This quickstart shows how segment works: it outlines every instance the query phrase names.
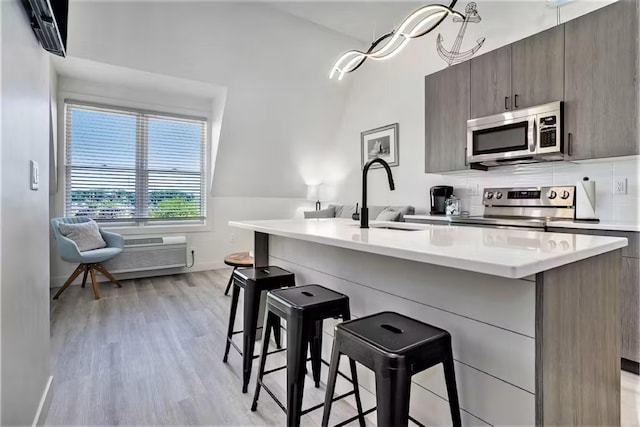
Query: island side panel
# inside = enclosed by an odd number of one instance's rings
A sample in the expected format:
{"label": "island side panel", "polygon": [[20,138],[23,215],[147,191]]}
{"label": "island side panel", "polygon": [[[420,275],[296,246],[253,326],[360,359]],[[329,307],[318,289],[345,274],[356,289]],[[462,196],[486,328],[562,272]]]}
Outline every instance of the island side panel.
{"label": "island side panel", "polygon": [[620,390],[621,336],[619,291],[622,265],[621,250],[611,252],[541,273],[537,274],[536,293],[536,401],[537,425],[592,425],[611,426],[620,424]]}
{"label": "island side panel", "polygon": [[[350,295],[352,312],[356,317],[384,310],[397,311],[448,330],[452,333],[457,381],[463,414],[464,425],[533,425],[535,421],[535,337],[535,281],[507,279],[395,258],[345,249],[271,235],[270,246],[271,263],[295,272],[298,285],[316,283]],[[413,377],[411,405],[413,416],[427,425],[448,424],[447,395],[441,368],[437,366]],[[376,389],[371,373],[365,370],[359,373],[362,389],[372,391]],[[332,334],[331,321],[326,321],[325,332]],[[505,312],[513,313],[511,319],[498,312],[502,306]],[[519,330],[532,332],[529,336]]]}

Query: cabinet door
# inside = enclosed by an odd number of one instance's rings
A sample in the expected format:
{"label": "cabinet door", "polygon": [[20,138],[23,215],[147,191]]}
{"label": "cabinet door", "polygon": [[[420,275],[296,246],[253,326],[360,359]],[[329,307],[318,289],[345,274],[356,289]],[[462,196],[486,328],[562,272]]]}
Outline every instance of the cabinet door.
{"label": "cabinet door", "polygon": [[514,109],[530,107],[551,102],[563,100],[564,94],[564,26],[558,26],[512,44],[511,69],[513,104]]}
{"label": "cabinet door", "polygon": [[467,61],[425,77],[425,172],[441,172],[466,169],[465,149],[466,145],[466,123],[469,118],[469,62]]}
{"label": "cabinet door", "polygon": [[638,0],[620,0],[615,3],[565,24],[565,131],[569,141],[568,159],[573,160],[639,154],[638,141]]}
{"label": "cabinet door", "polygon": [[511,45],[509,45],[474,58],[470,60],[471,76],[471,109],[470,107],[471,118],[481,117],[501,113],[512,109],[511,88]]}
{"label": "cabinet door", "polygon": [[623,269],[621,289],[622,344],[622,357],[636,362],[640,362],[640,312],[639,308],[640,292],[640,259],[632,258],[623,258]]}

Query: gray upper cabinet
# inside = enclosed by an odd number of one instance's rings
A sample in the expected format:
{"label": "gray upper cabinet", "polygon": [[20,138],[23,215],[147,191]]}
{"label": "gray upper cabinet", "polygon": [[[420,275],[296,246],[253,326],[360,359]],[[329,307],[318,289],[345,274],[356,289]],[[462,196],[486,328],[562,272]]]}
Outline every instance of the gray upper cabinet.
{"label": "gray upper cabinet", "polygon": [[638,49],[638,0],[620,0],[613,4],[571,21],[565,24],[565,128],[569,159],[574,160],[620,156],[638,154]]}
{"label": "gray upper cabinet", "polygon": [[470,118],[476,118],[501,113],[511,109],[511,45],[509,45],[473,58],[470,62],[470,67],[471,79]]}
{"label": "gray upper cabinet", "polygon": [[513,108],[516,109],[529,107],[562,100],[564,96],[564,26],[557,26],[512,44],[511,59],[511,77]]}
{"label": "gray upper cabinet", "polygon": [[470,70],[469,61],[456,65],[425,77],[425,173],[431,173],[465,169],[466,124],[469,117],[469,94]]}

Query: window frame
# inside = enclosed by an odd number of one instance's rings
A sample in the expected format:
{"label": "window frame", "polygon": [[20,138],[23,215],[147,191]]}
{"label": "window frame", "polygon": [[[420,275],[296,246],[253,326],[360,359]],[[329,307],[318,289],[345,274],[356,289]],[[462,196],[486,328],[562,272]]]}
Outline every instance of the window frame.
{"label": "window frame", "polygon": [[[144,150],[148,152],[148,142],[146,132],[140,132],[140,118],[144,116],[150,118],[154,117],[202,122],[204,126],[200,159],[201,187],[200,197],[202,217],[195,217],[158,219],[146,218],[123,218],[114,220],[102,219],[95,219],[102,227],[123,232],[132,231],[139,233],[149,233],[156,232],[160,229],[166,229],[170,232],[189,231],[210,231],[207,220],[209,215],[208,190],[208,185],[211,173],[209,157],[210,153],[210,117],[203,114],[188,114],[172,111],[132,106],[130,102],[114,103],[82,99],[83,97],[68,97],[60,96],[59,123],[63,123],[62,132],[63,150],[59,150],[62,169],[58,174],[63,178],[61,208],[63,215],[68,215],[67,208],[67,197],[70,186],[70,165],[66,162],[70,139],[67,133],[71,128],[67,123],[67,107],[71,106],[118,111],[128,114],[136,114],[136,152],[139,148],[139,144],[144,144]],[[139,178],[142,172],[149,172],[148,162],[145,169],[141,168],[136,157],[135,166],[135,187],[138,194]],[[138,202],[136,202],[135,211],[140,213]],[[148,175],[145,184],[148,186]]]}

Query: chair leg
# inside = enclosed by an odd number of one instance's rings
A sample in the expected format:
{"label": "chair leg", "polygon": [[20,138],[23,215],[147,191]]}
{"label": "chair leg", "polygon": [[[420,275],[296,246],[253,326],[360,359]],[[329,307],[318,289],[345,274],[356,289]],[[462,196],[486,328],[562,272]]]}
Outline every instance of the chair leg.
{"label": "chair leg", "polygon": [[62,287],[58,290],[58,292],[54,295],[53,300],[56,300],[68,287],[83,270],[85,268],[85,264],[80,264],[69,277]]}
{"label": "chair leg", "polygon": [[226,295],[227,297],[230,290],[233,283],[233,280],[234,274],[237,268],[234,267],[234,268],[231,274],[225,290],[224,293],[225,297]]}
{"label": "chair leg", "polygon": [[313,324],[309,325],[301,319],[296,319],[296,321],[287,322],[287,427],[300,427],[300,423],[304,390],[305,374],[305,364],[307,357],[307,352],[309,345],[309,340],[313,335]]}
{"label": "chair leg", "polygon": [[100,299],[99,291],[97,282],[95,274],[95,270],[94,267],[90,267],[90,274],[92,282],[94,293],[95,299],[98,300]]}
{"label": "chair leg", "polygon": [[313,336],[310,340],[310,348],[312,371],[315,387],[320,388],[321,364],[322,340],[323,328],[322,330],[323,321],[322,320],[315,322]]}
{"label": "chair leg", "polygon": [[354,396],[356,404],[356,408],[359,416],[359,423],[360,427],[365,427],[366,425],[362,407],[361,399],[359,391],[359,386],[358,381],[356,364],[353,359],[349,359],[351,373],[354,391]]}
{"label": "chair leg", "polygon": [[255,344],[257,325],[261,296],[261,292],[255,289],[255,286],[246,286],[244,292],[244,297],[243,348],[243,383],[242,392],[247,393],[249,383],[251,374]]}
{"label": "chair leg", "polygon": [[377,419],[377,425],[382,426],[388,426],[407,427],[409,420],[409,408],[411,381],[411,377],[409,372],[405,370],[389,370],[384,372],[378,371],[375,373],[376,383]]}
{"label": "chair leg", "polygon": [[333,398],[340,360],[341,354],[336,343],[334,341],[330,363],[326,389],[322,422],[322,427],[327,427],[328,425]]}
{"label": "chair leg", "polygon": [[451,353],[443,363],[445,380],[447,389],[448,397],[452,419],[452,425],[455,427],[461,427],[461,417],[455,376],[453,357]]}
{"label": "chair leg", "polygon": [[227,363],[227,360],[230,348],[233,330],[236,316],[239,297],[240,287],[234,285],[232,291],[232,297],[230,309],[228,328],[226,339],[226,343],[225,350],[223,358],[223,363]]}
{"label": "chair leg", "polygon": [[84,265],[84,273],[81,287],[84,288],[86,284],[87,278],[89,271],[88,265]]}
{"label": "chair leg", "polygon": [[272,312],[268,312],[267,316],[267,320],[264,331],[262,347],[262,352],[260,357],[260,361],[254,396],[251,408],[251,411],[256,411],[262,384],[261,384],[264,374],[270,339],[271,331],[277,323],[279,328],[279,317]]}
{"label": "chair leg", "polygon": [[109,280],[118,287],[121,288],[122,286],[101,263],[97,263],[93,266]]}

